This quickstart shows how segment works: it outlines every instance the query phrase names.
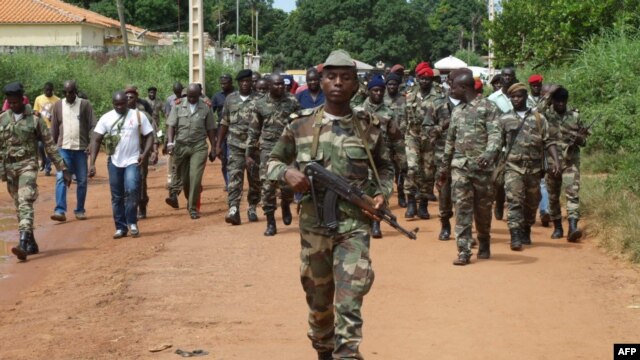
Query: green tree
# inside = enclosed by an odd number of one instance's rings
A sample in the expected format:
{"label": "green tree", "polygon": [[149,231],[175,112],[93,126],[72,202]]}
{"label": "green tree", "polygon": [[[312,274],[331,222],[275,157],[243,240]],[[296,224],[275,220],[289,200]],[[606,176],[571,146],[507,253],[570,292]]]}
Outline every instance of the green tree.
{"label": "green tree", "polygon": [[640,4],[640,0],[503,0],[502,5],[502,12],[497,15],[493,23],[485,23],[486,35],[495,41],[495,56],[499,64],[510,63],[529,63],[533,66],[550,65],[568,61],[579,52],[585,40],[615,27],[627,27],[636,28],[640,23],[640,19],[635,14]]}

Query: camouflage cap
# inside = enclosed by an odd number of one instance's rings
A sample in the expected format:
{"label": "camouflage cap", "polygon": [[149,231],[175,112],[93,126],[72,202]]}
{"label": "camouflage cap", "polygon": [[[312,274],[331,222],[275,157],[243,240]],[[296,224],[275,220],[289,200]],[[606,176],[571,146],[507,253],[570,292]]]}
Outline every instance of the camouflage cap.
{"label": "camouflage cap", "polygon": [[324,63],[324,68],[329,67],[355,67],[355,63],[347,51],[340,49],[331,52]]}

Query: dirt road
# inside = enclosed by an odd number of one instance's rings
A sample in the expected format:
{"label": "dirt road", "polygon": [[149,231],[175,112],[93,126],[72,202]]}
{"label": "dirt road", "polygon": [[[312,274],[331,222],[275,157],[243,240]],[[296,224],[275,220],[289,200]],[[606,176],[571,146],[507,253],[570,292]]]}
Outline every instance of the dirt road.
{"label": "dirt road", "polygon": [[[174,349],[207,349],[210,359],[283,359],[316,359],[306,336],[306,306],[298,278],[299,260],[299,240],[296,226],[285,227],[278,218],[278,236],[268,238],[263,236],[265,221],[233,227],[223,222],[226,205],[218,162],[207,167],[201,219],[192,221],[184,208],[175,211],[164,204],[164,166],[150,173],[150,217],[139,224],[142,237],[115,240],[104,157],[96,179],[91,180],[87,202],[88,221],[69,220],[59,225],[48,219],[54,205],[53,178],[41,177],[36,220],[41,253],[20,264],[11,256],[0,267],[0,359],[177,359]],[[371,293],[365,298],[363,355],[368,359],[400,360],[447,359],[610,359],[614,342],[640,343],[640,283],[637,270],[603,255],[589,236],[580,245],[550,239],[550,228],[533,227],[533,246],[518,254],[509,250],[506,223],[494,221],[492,259],[463,267],[451,266],[456,253],[454,241],[438,241],[439,220],[402,222],[405,226],[421,228],[418,241],[410,241],[383,224],[384,239],[372,240],[372,255],[376,278]],[[8,209],[12,203],[2,184],[0,196],[1,241],[15,240],[15,220]],[[174,346],[158,354],[147,349],[166,343]],[[430,214],[437,214],[437,204],[430,204]],[[75,206],[74,188],[68,205]],[[392,208],[401,219],[404,209]],[[0,243],[5,251],[13,244]]]}

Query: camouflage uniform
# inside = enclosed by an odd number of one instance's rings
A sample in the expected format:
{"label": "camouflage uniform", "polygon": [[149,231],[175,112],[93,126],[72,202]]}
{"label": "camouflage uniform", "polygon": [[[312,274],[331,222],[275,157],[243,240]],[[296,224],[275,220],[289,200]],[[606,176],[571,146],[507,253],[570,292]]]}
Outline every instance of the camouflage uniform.
{"label": "camouflage uniform", "polygon": [[[451,110],[454,107],[440,85],[435,90],[440,94],[442,94],[442,98],[437,99],[432,103],[433,109],[427,111],[425,120],[423,123],[423,130],[430,138],[432,143],[435,144],[434,149],[434,165],[430,173],[427,177],[427,188],[432,191],[435,184],[435,168],[443,166],[443,157],[446,140],[447,131],[450,124]],[[439,194],[439,214],[441,218],[449,219],[453,216],[452,209],[450,183],[445,183]]]}
{"label": "camouflage uniform", "polygon": [[[228,127],[227,137],[228,151],[228,158],[227,169],[229,181],[228,188],[228,206],[230,208],[235,206],[239,211],[244,183],[244,174],[246,169],[249,188],[247,199],[250,207],[256,207],[260,200],[260,177],[257,169],[249,169],[246,165],[245,156],[247,145],[246,146],[251,118],[251,104],[256,98],[256,94],[251,94],[247,100],[243,101],[240,96],[239,92],[236,91],[226,97],[225,102],[223,107],[222,118],[220,125]],[[259,164],[259,159],[256,154],[251,154],[255,162]]]}
{"label": "camouflage uniform", "polygon": [[[334,233],[323,227],[318,226],[311,194],[307,192],[302,198],[300,217],[301,245],[301,280],[309,308],[309,329],[308,334],[314,348],[320,351],[333,351],[333,359],[364,359],[358,350],[362,337],[362,323],[361,308],[364,296],[369,291],[374,279],[369,252],[370,221],[358,207],[343,201],[338,201],[338,230]],[[393,165],[389,157],[388,147],[384,145],[378,121],[364,114],[330,118],[324,112],[324,106],[313,109],[302,110],[295,115],[299,117],[288,125],[271,153],[268,172],[268,179],[282,181],[288,164],[297,161],[302,171],[310,161],[318,161],[328,170],[342,177],[372,196],[380,194],[379,189],[369,178],[369,160],[362,141],[354,127],[367,128],[368,144],[380,177],[382,194],[386,197],[390,195],[393,185]],[[312,158],[311,149],[316,121],[320,123],[319,142],[316,156]],[[322,189],[316,188],[319,202],[324,198]]]}
{"label": "camouflage uniform", "polygon": [[501,141],[496,106],[488,100],[477,98],[468,103],[461,103],[453,111],[447,136],[444,154],[442,171],[447,172],[451,171],[453,199],[455,206],[456,219],[455,234],[459,254],[470,256],[472,240],[472,222],[474,218],[479,241],[490,242],[492,190],[493,186],[491,180],[492,169],[489,165],[484,170],[478,167],[476,160],[479,155],[487,155],[494,159],[500,149]]}
{"label": "camouflage uniform", "polygon": [[[505,186],[508,209],[507,221],[509,229],[518,229],[526,231],[535,223],[536,211],[540,201],[540,180],[542,176],[543,166],[544,149],[554,144],[550,139],[546,120],[541,114],[538,119],[530,108],[525,114],[524,122],[519,134],[517,132],[523,120],[514,110],[500,116],[499,122],[504,146],[508,147],[512,143],[505,169]],[[514,140],[513,135],[517,135]]]}
{"label": "camouflage uniform", "polygon": [[64,162],[52,137],[49,129],[43,119],[34,115],[30,106],[26,104],[22,118],[16,121],[12,110],[8,110],[0,115],[0,177],[7,182],[7,189],[13,199],[16,208],[20,231],[33,233],[34,212],[33,205],[38,196],[37,175],[39,170],[37,145],[38,141],[44,143],[46,152],[58,171],[67,170]]}
{"label": "camouflage uniform", "polygon": [[450,115],[445,98],[432,87],[428,94],[424,94],[419,88],[407,96],[408,125],[405,137],[408,167],[408,174],[406,182],[406,188],[410,194],[421,200],[426,201],[428,194],[432,194],[435,180],[435,142],[442,132],[442,126]]}
{"label": "camouflage uniform", "polygon": [[[384,104],[392,111],[398,125],[401,134],[404,140],[406,133],[407,125],[406,102],[406,98],[399,92],[393,99],[386,91],[384,98]],[[405,182],[408,167],[406,157],[406,146],[405,144],[404,155],[404,160],[402,163],[398,162],[394,162],[395,175],[398,192],[398,195],[404,200],[404,194]]]}
{"label": "camouflage uniform", "polygon": [[[369,97],[361,105],[354,108],[356,112],[362,111],[370,113],[377,117],[380,124],[380,128],[383,134],[384,141],[388,145],[394,165],[394,169],[396,164],[406,164],[406,153],[404,141],[402,133],[400,130],[398,122],[394,112],[383,103],[379,104],[372,104]],[[402,171],[402,168],[397,169]]]}
{"label": "camouflage uniform", "polygon": [[[139,215],[143,214],[146,218],[146,211],[149,200],[147,180],[148,174],[149,160],[151,153],[149,153],[143,160],[139,167],[140,167],[140,187],[138,203],[139,209]],[[154,130],[152,135],[154,139],[154,143],[159,145],[159,141],[157,137],[157,123],[155,119],[152,122],[152,115],[148,113],[146,108],[143,103],[139,102],[136,105],[136,110],[145,115],[150,122]],[[144,142],[141,135],[141,154],[144,149]],[[155,114],[155,108],[152,112]]]}
{"label": "camouflage uniform", "polygon": [[355,107],[362,104],[367,97],[368,97],[368,93],[367,86],[364,81],[360,81],[359,83],[359,87],[357,91],[354,95],[351,100],[351,107]]}
{"label": "camouflage uniform", "polygon": [[[265,214],[274,214],[277,205],[276,200],[276,192],[277,182],[267,180],[267,168],[269,156],[272,150],[279,138],[288,122],[289,116],[300,108],[299,104],[294,97],[284,94],[282,98],[278,99],[274,99],[270,95],[266,95],[253,102],[250,107],[250,119],[247,143],[246,156],[255,156],[258,151],[260,155],[260,179],[262,183],[261,195],[262,201],[262,206]],[[285,203],[289,203],[293,202],[293,192],[287,187],[281,187],[281,201]]]}
{"label": "camouflage uniform", "polygon": [[[556,142],[559,161],[560,174],[556,176],[548,172],[545,179],[547,188],[549,195],[549,213],[552,220],[561,220],[562,216],[560,204],[560,198],[563,182],[566,184],[565,193],[567,200],[567,211],[568,219],[580,220],[579,205],[580,175],[580,147],[586,146],[586,143],[570,146],[573,142],[573,138],[584,125],[581,120],[579,114],[576,110],[567,110],[564,115],[557,114],[551,106],[545,113],[548,122],[550,138]],[[547,162],[551,164],[552,160],[549,154]]]}

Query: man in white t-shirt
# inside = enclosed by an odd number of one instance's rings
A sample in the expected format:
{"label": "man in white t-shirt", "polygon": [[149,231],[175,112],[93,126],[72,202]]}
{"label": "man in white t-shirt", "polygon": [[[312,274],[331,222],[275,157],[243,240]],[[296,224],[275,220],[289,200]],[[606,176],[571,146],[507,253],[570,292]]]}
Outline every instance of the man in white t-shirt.
{"label": "man in white t-shirt", "polygon": [[[114,153],[108,157],[107,163],[114,221],[115,221],[116,231],[112,238],[117,239],[127,236],[128,231],[134,238],[140,234],[137,224],[138,193],[140,189],[140,182],[139,167],[143,160],[151,151],[153,144],[153,128],[149,120],[143,113],[128,109],[126,94],[122,91],[117,91],[112,98],[113,110],[103,115],[99,120],[94,130],[94,134],[91,144],[91,156],[89,178],[96,175],[95,161],[103,139],[106,134],[121,136]],[[144,140],[144,151],[140,151],[140,134]]]}

